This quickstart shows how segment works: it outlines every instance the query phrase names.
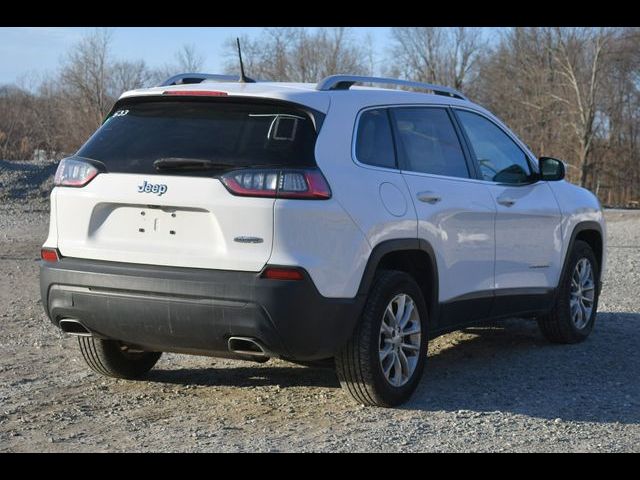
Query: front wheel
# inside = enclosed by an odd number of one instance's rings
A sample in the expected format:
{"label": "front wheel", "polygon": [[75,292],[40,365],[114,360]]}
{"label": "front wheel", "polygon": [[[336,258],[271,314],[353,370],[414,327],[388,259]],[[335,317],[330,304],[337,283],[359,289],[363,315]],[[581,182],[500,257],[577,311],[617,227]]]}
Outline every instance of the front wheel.
{"label": "front wheel", "polygon": [[592,330],[595,322],[599,291],[598,284],[599,273],[598,264],[592,249],[586,242],[578,240],[575,244],[570,256],[566,271],[558,286],[556,301],[550,313],[537,319],[542,333],[550,341],[556,343],[577,343],[586,339]]}
{"label": "front wheel", "polygon": [[385,270],[377,275],[367,300],[359,323],[351,339],[335,358],[337,375],[343,388],[358,402],[367,405],[390,407],[405,402],[411,395],[420,381],[427,356],[427,308],[421,291],[413,278],[404,272]]}
{"label": "front wheel", "polygon": [[88,366],[97,373],[106,376],[125,379],[136,379],[145,375],[156,363],[161,356],[161,352],[153,352],[141,351],[116,340],[104,339],[99,339],[91,337],[78,337],[79,346],[84,359]]}

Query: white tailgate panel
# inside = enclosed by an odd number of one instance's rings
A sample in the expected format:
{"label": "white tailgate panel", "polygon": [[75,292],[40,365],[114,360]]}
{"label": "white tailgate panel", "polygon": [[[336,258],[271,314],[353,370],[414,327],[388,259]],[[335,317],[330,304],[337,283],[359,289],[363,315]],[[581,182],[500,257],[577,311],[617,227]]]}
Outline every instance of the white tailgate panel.
{"label": "white tailgate panel", "polygon": [[[57,212],[58,248],[63,256],[110,261],[158,265],[246,271],[260,271],[271,254],[273,230],[273,211],[274,199],[239,197],[230,194],[218,179],[211,178],[126,174],[100,174],[84,188],[57,187]],[[167,185],[166,192],[162,195],[138,192],[138,188],[145,180],[150,183]],[[241,243],[233,240],[237,237],[256,237],[262,239],[262,243]]]}

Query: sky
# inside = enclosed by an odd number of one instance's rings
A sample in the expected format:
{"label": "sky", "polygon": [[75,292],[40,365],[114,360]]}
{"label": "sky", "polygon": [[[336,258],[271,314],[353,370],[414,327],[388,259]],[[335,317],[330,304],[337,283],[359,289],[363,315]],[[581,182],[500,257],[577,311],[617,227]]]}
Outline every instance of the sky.
{"label": "sky", "polygon": [[[255,37],[262,31],[262,27],[113,27],[112,50],[114,58],[125,60],[133,60],[144,59],[148,66],[157,67],[173,61],[176,53],[184,44],[193,44],[205,60],[203,71],[214,73],[223,72],[224,59],[222,55],[224,40],[244,35]],[[66,51],[84,35],[92,31],[94,27],[0,27],[0,84],[19,82],[28,75],[50,73],[56,70]],[[390,39],[390,27],[357,27],[352,30],[358,40],[365,40],[370,33],[374,51],[379,56],[383,53]]]}

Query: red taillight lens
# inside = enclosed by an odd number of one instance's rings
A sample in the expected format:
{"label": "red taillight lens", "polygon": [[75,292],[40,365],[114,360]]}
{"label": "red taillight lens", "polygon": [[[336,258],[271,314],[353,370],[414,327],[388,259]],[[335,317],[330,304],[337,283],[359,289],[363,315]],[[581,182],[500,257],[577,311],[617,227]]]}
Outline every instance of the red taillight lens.
{"label": "red taillight lens", "polygon": [[304,170],[260,170],[249,169],[229,172],[220,178],[223,183],[232,194],[242,196],[301,199],[327,199],[331,197],[331,193],[328,183],[320,171],[312,169]]}
{"label": "red taillight lens", "polygon": [[89,183],[99,172],[97,168],[90,163],[74,158],[64,158],[60,163],[56,171],[54,182],[55,186],[61,186],[82,187]]}
{"label": "red taillight lens", "polygon": [[218,91],[211,91],[189,90],[177,90],[175,91],[164,91],[162,95],[186,96],[228,96],[228,92]]}
{"label": "red taillight lens", "polygon": [[262,278],[278,280],[302,280],[303,276],[299,269],[295,268],[279,267],[267,267],[262,274]]}
{"label": "red taillight lens", "polygon": [[41,259],[48,262],[55,262],[59,261],[60,257],[59,253],[58,253],[57,249],[47,248],[42,248],[41,251]]}

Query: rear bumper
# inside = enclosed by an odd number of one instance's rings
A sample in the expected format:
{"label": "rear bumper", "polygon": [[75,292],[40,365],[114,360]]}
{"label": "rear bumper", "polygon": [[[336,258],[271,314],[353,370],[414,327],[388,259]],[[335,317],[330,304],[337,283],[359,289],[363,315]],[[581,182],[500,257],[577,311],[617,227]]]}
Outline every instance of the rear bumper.
{"label": "rear bumper", "polygon": [[62,318],[72,318],[80,321],[97,336],[116,339],[152,350],[211,355],[229,356],[227,341],[232,336],[255,338],[275,355],[294,360],[314,360],[331,357],[346,343],[356,325],[364,299],[334,299],[321,296],[307,273],[301,281],[263,280],[258,273],[155,266],[64,258],[54,263],[40,262],[40,281],[42,300],[49,318],[57,326]]}

